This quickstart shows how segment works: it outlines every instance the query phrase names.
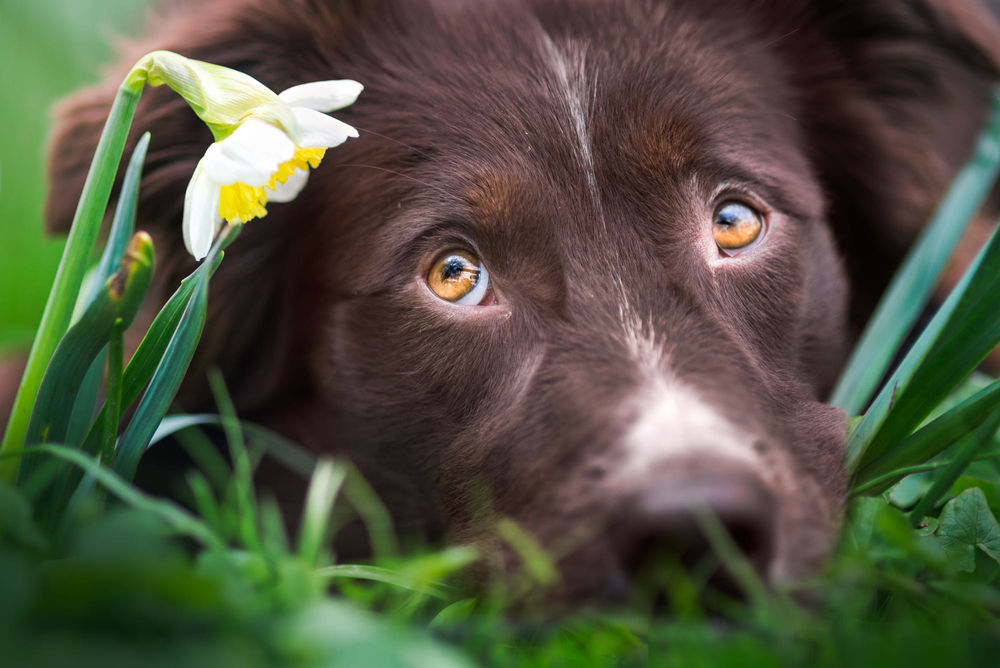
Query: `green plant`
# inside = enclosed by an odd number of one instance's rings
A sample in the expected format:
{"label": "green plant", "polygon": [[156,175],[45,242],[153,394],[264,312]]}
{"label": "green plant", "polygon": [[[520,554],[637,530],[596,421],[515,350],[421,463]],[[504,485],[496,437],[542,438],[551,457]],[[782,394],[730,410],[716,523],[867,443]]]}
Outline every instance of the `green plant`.
{"label": "green plant", "polygon": [[[162,308],[126,365],[121,341],[149,284],[154,262],[151,241],[134,227],[135,205],[146,143],[141,141],[129,162],[111,231],[99,264],[84,279],[137,94],[126,89],[108,122],[0,453],[0,653],[12,665],[116,664],[311,665],[630,665],[958,664],[986,659],[1000,649],[1000,524],[1000,441],[1000,383],[971,372],[1000,340],[1000,236],[995,235],[895,369],[889,364],[926,303],[949,252],[1000,170],[1000,100],[971,163],[963,170],[885,298],[833,396],[839,406],[858,415],[849,437],[850,501],[841,544],[827,572],[786,591],[767,591],[713,516],[698,518],[706,535],[745,592],[739,600],[707,589],[697,574],[666,563],[662,591],[670,616],[651,615],[642,605],[620,611],[586,611],[542,625],[511,618],[507,612],[559,576],[550,559],[516,524],[501,520],[496,533],[523,558],[523,587],[498,585],[473,599],[451,581],[479,557],[470,546],[401,556],[387,514],[360,476],[343,462],[317,460],[273,433],[238,419],[219,376],[211,378],[220,415],[166,415],[201,333],[212,276],[237,228],[229,228]],[[169,435],[182,442],[201,469],[188,475],[187,508],[139,492],[130,481],[145,450]],[[254,490],[253,473],[266,454],[310,481],[295,537],[277,503]],[[339,563],[331,549],[333,535],[355,516],[369,534],[376,558],[369,564]],[[229,464],[199,430],[208,424],[222,429]],[[720,610],[731,620],[727,626],[711,621]]]}

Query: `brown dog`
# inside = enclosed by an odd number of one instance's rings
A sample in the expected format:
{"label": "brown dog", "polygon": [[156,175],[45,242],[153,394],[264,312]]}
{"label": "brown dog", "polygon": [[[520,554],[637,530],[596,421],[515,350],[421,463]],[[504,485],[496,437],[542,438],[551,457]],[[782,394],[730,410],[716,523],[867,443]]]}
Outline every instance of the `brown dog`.
{"label": "brown dog", "polygon": [[[844,495],[844,415],[820,402],[836,377],[850,332],[849,312],[860,317],[937,200],[985,115],[999,41],[990,16],[975,1],[817,0],[222,0],[178,7],[122,62],[129,65],[143,52],[159,47],[244,70],[276,90],[311,80],[354,78],[367,87],[357,104],[337,116],[360,129],[361,137],[333,150],[300,197],[247,226],[213,281],[209,324],[180,401],[189,411],[209,407],[202,374],[210,364],[222,368],[243,417],[270,425],[316,451],[348,455],[378,487],[400,526],[472,541],[486,532],[480,499],[496,514],[511,517],[560,558],[561,597],[572,600],[622,596],[650,555],[668,549],[686,559],[702,548],[692,510],[703,505],[715,512],[763,575],[776,582],[800,576],[821,565],[835,535]],[[164,287],[193,268],[180,240],[183,191],[211,136],[179,97],[161,88],[145,92],[134,129],[154,133],[141,195],[140,225],[156,237]],[[120,73],[62,106],[54,142],[49,220],[57,230],[67,225]],[[849,306],[841,252],[857,287]]]}

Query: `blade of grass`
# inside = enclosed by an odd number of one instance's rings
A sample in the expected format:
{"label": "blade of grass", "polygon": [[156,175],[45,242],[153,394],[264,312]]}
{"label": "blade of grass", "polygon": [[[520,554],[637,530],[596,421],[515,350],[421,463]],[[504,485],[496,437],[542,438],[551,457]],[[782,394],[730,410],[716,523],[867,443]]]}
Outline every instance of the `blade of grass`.
{"label": "blade of grass", "polygon": [[191,491],[193,500],[193,508],[196,512],[198,517],[204,520],[207,525],[214,528],[216,532],[221,533],[222,529],[220,518],[219,504],[212,490],[211,485],[206,477],[199,471],[193,471],[187,477],[188,486]]}
{"label": "blade of grass", "polygon": [[375,566],[351,564],[344,564],[325,567],[317,569],[314,573],[319,577],[332,579],[339,578],[349,578],[375,581],[445,600],[450,599],[448,589],[438,584],[422,582],[396,570]]}
{"label": "blade of grass", "polygon": [[925,494],[910,513],[911,524],[916,526],[937,503],[964,471],[984,446],[991,442],[1000,427],[1000,411],[994,411],[977,429],[963,438],[954,457],[947,467],[936,475],[930,489]]}
{"label": "blade of grass", "polygon": [[273,497],[264,497],[259,504],[259,518],[262,552],[273,560],[279,560],[285,558],[290,552],[288,533],[280,505]]}
{"label": "blade of grass", "polygon": [[[8,453],[23,446],[42,379],[51,357],[69,324],[90,255],[96,240],[141,91],[122,85],[115,98],[92,162],[39,327],[31,348],[22,378],[0,446],[0,454]],[[18,458],[1,458],[0,463],[0,481],[14,481],[18,466]]]}
{"label": "blade of grass", "polygon": [[[228,489],[232,474],[231,466],[225,457],[220,453],[219,449],[206,434],[202,429],[181,429],[177,434],[176,441],[190,458],[197,470],[205,476],[215,489],[221,492]],[[151,440],[151,448],[154,442]]]}
{"label": "blade of grass", "polygon": [[236,414],[235,407],[228,392],[221,374],[217,369],[212,369],[209,373],[208,379],[216,404],[219,409],[222,426],[225,434],[233,470],[231,485],[235,498],[242,544],[255,551],[259,551],[261,546],[258,528],[256,501],[253,484],[253,469],[243,436],[239,420]]}
{"label": "blade of grass", "polygon": [[873,496],[891,487],[905,477],[914,474],[938,470],[948,465],[949,461],[936,461],[923,464],[905,467],[893,470],[860,484],[853,486],[848,493],[850,498],[855,498],[861,496]]}
{"label": "blade of grass", "polygon": [[150,497],[133,487],[122,478],[83,453],[67,447],[53,444],[41,444],[27,447],[19,451],[1,454],[0,458],[10,458],[33,453],[45,453],[69,462],[81,468],[109,491],[121,500],[134,508],[149,512],[159,517],[180,534],[191,537],[207,548],[220,549],[225,547],[224,543],[203,523],[172,503]]}
{"label": "blade of grass", "polygon": [[892,448],[857,471],[854,477],[854,486],[864,485],[872,494],[886,487],[871,486],[872,481],[893,470],[925,462],[945,449],[961,437],[978,427],[991,414],[1000,408],[1000,381],[999,379],[925,425]]}
{"label": "blade of grass", "polygon": [[696,506],[692,510],[700,530],[712,548],[722,561],[730,575],[740,588],[757,614],[768,613],[774,614],[774,601],[768,596],[768,592],[759,575],[722,523],[708,507]]}
{"label": "blade of grass", "polygon": [[391,517],[376,493],[356,468],[345,464],[347,475],[344,485],[344,494],[356,511],[364,524],[371,543],[373,555],[378,559],[395,556],[399,551]]}
{"label": "blade of grass", "polygon": [[[939,470],[950,465],[952,460],[934,461],[892,470],[869,481],[854,487],[849,491],[849,498],[854,498],[862,496],[872,496],[885,490],[908,475]],[[1000,452],[977,455],[971,461],[983,461],[996,462],[1000,461]]]}
{"label": "blade of grass", "polygon": [[990,240],[909,351],[850,436],[847,451],[848,469],[853,472],[881,456],[908,436],[942,400],[956,388],[1000,341],[1000,311],[994,304],[995,295],[1000,294],[1000,234],[995,230]]}
{"label": "blade of grass", "polygon": [[842,408],[850,415],[858,414],[875,391],[900,345],[929,301],[934,286],[952,254],[962,234],[987,197],[1000,171],[1000,94],[996,94],[988,124],[980,136],[972,158],[960,171],[926,227],[904,261],[868,323],[844,370],[829,402]]}
{"label": "blade of grass", "polygon": [[[239,425],[243,433],[252,442],[261,444],[267,453],[289,470],[300,475],[304,478],[309,478],[316,465],[316,457],[297,444],[269,429],[245,420],[240,420]],[[151,440],[150,446],[186,428],[204,425],[222,425],[222,418],[217,414],[189,414],[168,416],[163,420]]]}
{"label": "blade of grass", "polygon": [[510,518],[504,517],[497,522],[495,528],[497,535],[515,551],[521,560],[525,572],[536,586],[550,587],[559,582],[560,576],[557,566],[548,552],[536,539]]}
{"label": "blade of grass", "polygon": [[307,493],[298,545],[298,555],[308,564],[314,567],[319,564],[324,552],[333,504],[342,487],[347,474],[346,469],[329,459],[320,459],[310,482]]}

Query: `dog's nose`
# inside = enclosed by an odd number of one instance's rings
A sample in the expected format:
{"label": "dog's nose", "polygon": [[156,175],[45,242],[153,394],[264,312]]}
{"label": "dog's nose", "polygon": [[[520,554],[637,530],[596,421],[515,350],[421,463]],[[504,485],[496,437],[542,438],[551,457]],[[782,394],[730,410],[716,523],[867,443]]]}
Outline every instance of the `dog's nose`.
{"label": "dog's nose", "polygon": [[[774,496],[753,473],[728,471],[670,475],[656,481],[629,498],[612,520],[610,529],[613,545],[625,574],[633,579],[655,574],[665,565],[663,559],[670,559],[693,572],[707,563],[705,559],[725,560],[725,555],[717,555],[705,533],[706,514],[713,515],[726,530],[734,543],[761,576],[765,578],[774,553],[775,531],[777,507]],[[734,584],[723,563],[712,579],[714,584],[730,589]]]}

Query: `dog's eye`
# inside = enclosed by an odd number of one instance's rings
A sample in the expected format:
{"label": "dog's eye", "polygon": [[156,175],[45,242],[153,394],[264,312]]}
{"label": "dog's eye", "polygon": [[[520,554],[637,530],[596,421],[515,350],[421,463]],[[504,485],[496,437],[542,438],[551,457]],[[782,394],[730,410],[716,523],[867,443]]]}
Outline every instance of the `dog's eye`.
{"label": "dog's eye", "polygon": [[740,202],[730,201],[720,205],[715,214],[713,224],[713,236],[718,246],[724,251],[737,251],[745,248],[755,241],[760,235],[763,225],[761,214],[749,206]]}
{"label": "dog's eye", "polygon": [[462,305],[477,305],[483,302],[489,286],[489,274],[478,258],[471,252],[459,249],[451,249],[440,254],[433,263],[427,277],[427,283],[434,294],[443,300]]}

